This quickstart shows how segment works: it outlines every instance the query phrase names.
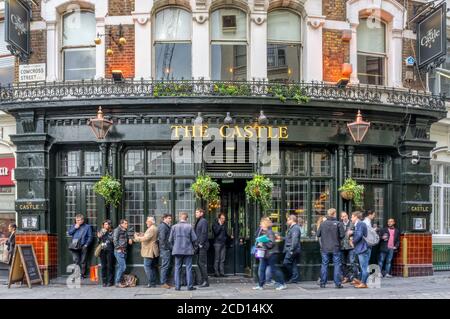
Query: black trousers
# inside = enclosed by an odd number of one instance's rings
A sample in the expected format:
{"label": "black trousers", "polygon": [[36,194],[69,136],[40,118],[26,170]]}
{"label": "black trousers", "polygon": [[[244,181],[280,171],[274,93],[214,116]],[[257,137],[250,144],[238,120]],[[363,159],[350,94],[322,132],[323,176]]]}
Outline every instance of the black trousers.
{"label": "black trousers", "polygon": [[102,250],[100,255],[101,265],[102,283],[105,283],[114,284],[114,261],[115,259],[113,250]]}
{"label": "black trousers", "polygon": [[224,265],[226,253],[226,249],[225,244],[221,244],[217,243],[219,244],[214,244],[214,249],[215,253],[214,260],[214,270],[216,275],[223,274],[224,274]]}
{"label": "black trousers", "polygon": [[87,256],[88,248],[86,247],[81,248],[83,249],[77,250],[71,250],[73,259],[73,263],[79,266],[81,271],[80,275],[84,277],[86,277],[87,269]]}
{"label": "black trousers", "polygon": [[207,263],[207,249],[203,248],[200,248],[198,252],[198,267],[200,271],[201,279],[201,283],[206,282],[208,282]]}

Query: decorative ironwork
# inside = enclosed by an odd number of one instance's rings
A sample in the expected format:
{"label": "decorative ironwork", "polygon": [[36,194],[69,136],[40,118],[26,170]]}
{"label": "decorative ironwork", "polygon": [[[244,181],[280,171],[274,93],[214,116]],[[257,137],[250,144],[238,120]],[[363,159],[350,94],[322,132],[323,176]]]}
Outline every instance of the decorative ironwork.
{"label": "decorative ironwork", "polygon": [[196,80],[139,80],[125,80],[117,84],[111,80],[93,80],[89,81],[51,82],[19,83],[6,86],[0,86],[0,105],[15,103],[103,99],[152,98],[177,97],[181,98],[198,97],[239,97],[276,98],[283,102],[288,101],[304,103],[309,100],[324,101],[329,100],[373,104],[381,104],[410,107],[414,107],[431,110],[445,111],[445,104],[444,97],[420,91],[412,90],[360,85],[348,86],[342,88],[335,85],[318,82],[290,82],[282,83],[262,81],[218,81]]}

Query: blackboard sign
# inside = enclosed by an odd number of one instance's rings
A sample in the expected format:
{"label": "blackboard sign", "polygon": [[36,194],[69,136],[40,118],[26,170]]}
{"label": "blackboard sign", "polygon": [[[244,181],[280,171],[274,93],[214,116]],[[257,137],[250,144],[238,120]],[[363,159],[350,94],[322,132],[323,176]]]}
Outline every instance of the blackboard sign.
{"label": "blackboard sign", "polygon": [[447,53],[446,22],[446,2],[439,6],[418,23],[417,42],[417,61],[419,68],[425,67],[429,64],[434,62]]}
{"label": "blackboard sign", "polygon": [[26,1],[20,0],[7,0],[5,3],[5,24],[6,26],[5,41],[10,44],[8,47],[12,54],[21,57],[21,59],[27,59],[30,53],[30,31],[31,9]]}
{"label": "blackboard sign", "polygon": [[32,284],[38,283],[43,284],[42,278],[33,246],[31,245],[16,245],[10,270],[8,288],[10,288],[11,284],[17,282],[21,282],[26,281],[30,289]]}

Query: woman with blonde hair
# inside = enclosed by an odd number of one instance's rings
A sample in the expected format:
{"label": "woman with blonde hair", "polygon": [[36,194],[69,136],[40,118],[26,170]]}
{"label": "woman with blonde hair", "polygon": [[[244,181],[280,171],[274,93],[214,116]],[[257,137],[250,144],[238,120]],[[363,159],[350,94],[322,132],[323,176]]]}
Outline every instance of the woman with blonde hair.
{"label": "woman with blonde hair", "polygon": [[277,260],[279,251],[277,243],[275,239],[275,235],[271,228],[272,228],[272,221],[267,217],[262,217],[260,221],[260,226],[257,232],[256,237],[256,246],[258,250],[264,252],[260,255],[260,259],[258,271],[259,282],[257,286],[252,289],[257,290],[262,290],[265,283],[266,278],[265,274],[266,272],[266,268],[269,266],[271,270],[272,278],[276,279],[277,286],[276,290],[282,290],[287,288],[284,281],[283,275],[276,265]]}

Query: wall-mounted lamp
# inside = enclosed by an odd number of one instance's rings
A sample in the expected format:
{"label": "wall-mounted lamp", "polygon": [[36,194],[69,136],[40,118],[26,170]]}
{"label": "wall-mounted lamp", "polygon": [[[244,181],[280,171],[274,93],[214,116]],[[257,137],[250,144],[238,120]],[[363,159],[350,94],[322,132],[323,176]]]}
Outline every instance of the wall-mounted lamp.
{"label": "wall-mounted lamp", "polygon": [[360,111],[359,109],[356,117],[356,121],[351,123],[347,124],[347,126],[353,139],[355,143],[360,143],[364,138],[367,133],[370,126],[370,122],[364,122]]}
{"label": "wall-mounted lamp", "polygon": [[230,114],[230,112],[228,112],[227,111],[226,116],[224,119],[224,123],[225,125],[229,125],[233,123],[233,120]]}
{"label": "wall-mounted lamp", "polygon": [[[114,33],[112,29],[110,31],[108,35],[111,41],[113,42],[121,49],[127,42],[126,38],[124,37],[124,33],[122,24],[120,24],[117,33]],[[105,34],[103,34],[97,33],[97,37],[93,40],[96,45],[100,45],[102,42],[101,37],[105,36]],[[113,54],[113,50],[109,47],[106,52],[108,56],[112,56]]]}
{"label": "wall-mounted lamp", "polygon": [[89,120],[89,124],[93,132],[98,140],[102,140],[105,138],[113,124],[113,122],[104,118],[101,106],[98,109],[97,115],[96,117]]}

